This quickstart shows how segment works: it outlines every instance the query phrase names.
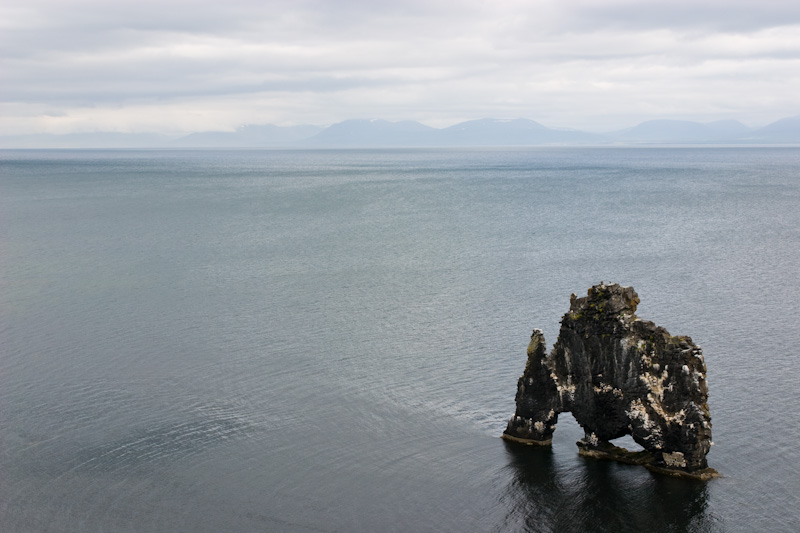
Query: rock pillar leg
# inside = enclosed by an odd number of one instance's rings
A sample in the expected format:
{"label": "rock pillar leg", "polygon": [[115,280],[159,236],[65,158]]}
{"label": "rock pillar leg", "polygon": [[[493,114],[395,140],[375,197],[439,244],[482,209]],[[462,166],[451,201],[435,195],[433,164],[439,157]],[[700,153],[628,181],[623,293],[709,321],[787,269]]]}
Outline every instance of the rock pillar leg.
{"label": "rock pillar leg", "polygon": [[535,329],[532,334],[530,343],[527,350],[528,360],[523,375],[518,381],[516,400],[516,412],[509,422],[503,438],[511,441],[534,445],[550,445],[561,408],[558,392],[546,362],[546,346],[543,334],[540,329]]}

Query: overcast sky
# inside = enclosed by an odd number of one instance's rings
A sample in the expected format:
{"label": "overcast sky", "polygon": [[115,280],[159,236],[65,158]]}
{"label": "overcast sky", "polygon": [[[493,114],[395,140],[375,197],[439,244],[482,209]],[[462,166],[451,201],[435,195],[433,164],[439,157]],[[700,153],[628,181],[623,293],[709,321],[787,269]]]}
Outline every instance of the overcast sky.
{"label": "overcast sky", "polygon": [[800,113],[800,1],[794,0],[491,0],[258,0],[0,0],[0,134],[87,131],[110,131],[175,133],[206,130],[230,130],[242,124],[328,124],[350,118],[408,119],[439,127],[475,118],[530,118],[549,126],[604,131],[628,127],[646,119],[669,118],[705,121],[734,118],[754,127]]}

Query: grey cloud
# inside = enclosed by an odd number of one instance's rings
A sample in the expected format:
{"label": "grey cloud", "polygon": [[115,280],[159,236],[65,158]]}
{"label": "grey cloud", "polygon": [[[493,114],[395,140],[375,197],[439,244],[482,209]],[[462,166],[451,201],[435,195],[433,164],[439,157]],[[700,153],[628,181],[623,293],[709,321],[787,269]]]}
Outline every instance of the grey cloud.
{"label": "grey cloud", "polygon": [[542,110],[591,115],[606,109],[621,115],[632,98],[642,101],[641,109],[702,108],[708,86],[721,87],[721,80],[736,79],[717,99],[733,109],[756,100],[749,95],[767,90],[775,97],[760,100],[775,119],[782,115],[773,106],[792,104],[791,94],[800,94],[797,76],[790,76],[800,57],[800,32],[788,25],[800,25],[800,3],[786,1],[704,0],[643,1],[639,0],[504,2],[465,1],[287,0],[268,1],[148,0],[30,0],[17,6],[1,0],[2,36],[0,101],[49,109],[78,105],[132,107],[138,99],[164,104],[195,99],[203,105],[226,98],[270,95],[274,109],[301,109],[308,114],[324,109],[324,120],[383,114],[383,110],[418,109],[437,117],[476,118],[475,114],[517,116]]}
{"label": "grey cloud", "polygon": [[[319,77],[302,77],[251,84],[206,82],[201,84],[193,83],[189,80],[181,85],[165,86],[161,80],[155,79],[120,80],[116,82],[97,80],[103,85],[92,90],[90,80],[82,79],[64,82],[54,87],[45,83],[39,84],[34,90],[21,88],[5,92],[9,101],[20,101],[26,98],[63,105],[74,105],[84,107],[100,104],[117,104],[130,100],[165,100],[196,97],[232,96],[249,94],[299,92],[327,93],[357,88],[365,88],[394,85],[387,80],[347,77]],[[46,116],[57,117],[68,116],[67,112],[47,112]]]}
{"label": "grey cloud", "polygon": [[666,2],[659,0],[615,0],[600,2],[586,0],[582,2],[569,4],[569,17],[583,29],[609,27],[642,30],[661,28],[671,28],[677,30],[713,30],[731,32],[748,32],[773,27],[800,24],[800,3],[784,0],[763,0],[755,2],[750,0],[673,0]]}

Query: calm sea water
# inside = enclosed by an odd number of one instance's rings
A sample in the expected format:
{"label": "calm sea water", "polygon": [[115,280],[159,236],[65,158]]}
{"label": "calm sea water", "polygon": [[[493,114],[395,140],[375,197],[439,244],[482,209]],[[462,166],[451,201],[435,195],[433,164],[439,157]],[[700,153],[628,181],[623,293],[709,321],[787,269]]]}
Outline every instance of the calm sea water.
{"label": "calm sea water", "polygon": [[[462,531],[800,531],[800,366],[797,362],[800,243],[800,150],[793,148],[547,148],[519,150],[375,151],[0,151],[0,530],[9,532]],[[708,461],[726,476],[706,484],[666,478],[637,467],[580,458],[574,444],[583,434],[570,416],[562,416],[551,450],[512,448],[498,438],[511,414],[531,329],[540,326],[552,345],[571,292],[581,294],[600,280],[634,286],[642,300],[638,314],[702,344],[707,360],[714,442]]]}

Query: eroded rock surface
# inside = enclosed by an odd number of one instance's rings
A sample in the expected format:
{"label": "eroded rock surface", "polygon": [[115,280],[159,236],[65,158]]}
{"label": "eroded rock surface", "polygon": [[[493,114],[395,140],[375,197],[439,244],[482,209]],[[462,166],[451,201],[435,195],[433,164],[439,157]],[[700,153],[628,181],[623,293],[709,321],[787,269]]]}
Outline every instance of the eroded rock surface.
{"label": "eroded rock surface", "polygon": [[[581,454],[646,465],[654,470],[706,479],[717,473],[707,465],[706,456],[711,445],[711,425],[707,399],[706,367],[701,349],[687,336],[672,336],[663,328],[635,316],[639,299],[634,288],[602,283],[589,289],[587,297],[571,297],[569,312],[564,315],[558,339],[552,351],[547,355],[544,336],[540,330],[534,330],[528,350],[528,360],[523,376],[519,379],[516,400],[517,409],[503,436],[509,440],[530,444],[550,445],[559,413],[570,412],[585,431],[586,437],[578,443]],[[613,445],[608,441],[629,434],[646,452],[633,453]]]}

